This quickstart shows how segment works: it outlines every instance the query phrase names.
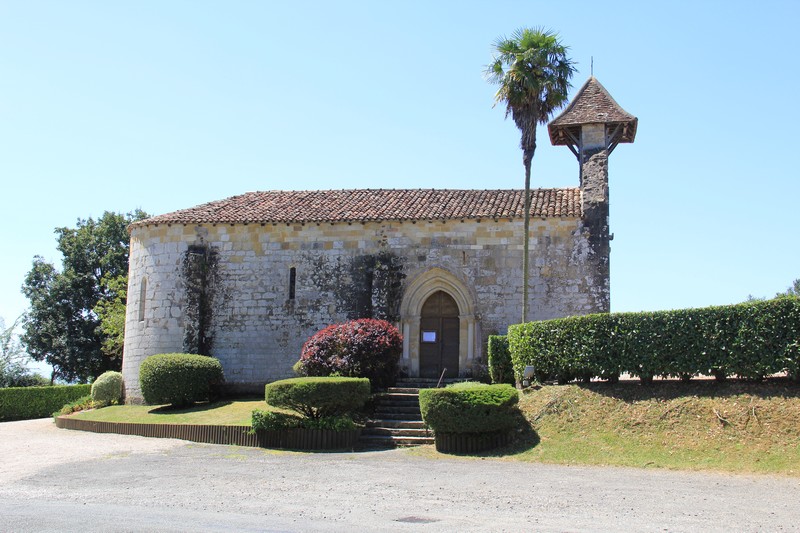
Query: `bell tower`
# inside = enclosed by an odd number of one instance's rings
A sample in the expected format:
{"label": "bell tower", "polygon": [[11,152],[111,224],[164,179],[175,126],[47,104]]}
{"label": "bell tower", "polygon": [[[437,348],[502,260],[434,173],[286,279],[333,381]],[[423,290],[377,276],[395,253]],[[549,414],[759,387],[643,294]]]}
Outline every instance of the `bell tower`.
{"label": "bell tower", "polygon": [[590,259],[593,269],[594,286],[602,291],[596,295],[598,311],[610,311],[609,262],[610,248],[609,213],[608,157],[619,143],[633,143],[636,134],[638,119],[621,108],[595,77],[591,76],[560,115],[548,124],[548,131],[552,145],[566,145],[578,159],[580,170],[580,183],[583,221],[590,245]]}

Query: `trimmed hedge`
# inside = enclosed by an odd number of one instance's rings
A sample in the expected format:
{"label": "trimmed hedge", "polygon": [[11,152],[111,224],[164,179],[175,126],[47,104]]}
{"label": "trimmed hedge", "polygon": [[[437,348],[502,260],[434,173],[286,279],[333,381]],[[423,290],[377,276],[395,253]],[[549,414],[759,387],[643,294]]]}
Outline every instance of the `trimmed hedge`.
{"label": "trimmed hedge", "polygon": [[302,418],[297,415],[258,409],[252,411],[251,424],[253,431],[271,431],[298,428],[302,427]]}
{"label": "trimmed hedge", "polygon": [[252,412],[252,420],[251,424],[253,431],[276,431],[290,429],[314,429],[338,431],[350,431],[356,429],[357,425],[350,417],[346,415],[318,418],[306,418],[296,415],[257,409]]}
{"label": "trimmed hedge", "polygon": [[508,336],[493,335],[488,337],[488,363],[490,376],[493,383],[498,384],[500,383],[515,384],[514,372],[509,347]]}
{"label": "trimmed hedge", "polygon": [[291,409],[310,419],[316,419],[339,416],[356,411],[364,406],[370,396],[370,384],[367,378],[319,377],[304,377],[283,380],[270,383],[265,386],[265,399],[267,403],[275,407]]}
{"label": "trimmed hedge", "polygon": [[444,388],[430,389],[421,389],[419,396],[420,408],[424,422],[437,433],[486,433],[507,430],[515,425],[518,411],[516,406],[519,398],[518,392],[514,387],[507,384],[490,385],[475,383],[463,383]]}
{"label": "trimmed hedge", "polygon": [[526,365],[534,366],[537,378],[541,381],[556,379],[560,382],[597,377],[614,381],[623,373],[629,373],[647,383],[657,376],[687,379],[697,375],[712,375],[720,379],[732,376],[756,380],[772,374],[787,372],[796,379],[800,377],[800,298],[785,297],[772,300],[696,309],[633,313],[599,314],[514,325],[509,328],[509,344],[515,375],[520,378]]}
{"label": "trimmed hedge", "polygon": [[121,372],[111,371],[107,371],[100,375],[93,383],[91,389],[91,399],[100,406],[104,406],[108,405],[121,403],[123,395],[123,378]]}
{"label": "trimmed hedge", "polygon": [[85,384],[81,385],[73,385],[38,387],[0,388],[0,421],[29,419],[49,417],[65,405],[77,399],[90,394],[91,385]]}
{"label": "trimmed hedge", "polygon": [[170,353],[153,355],[145,359],[140,365],[140,385],[145,402],[152,405],[165,404],[176,406],[186,406],[199,401],[212,400],[216,397],[224,380],[223,369],[218,359],[196,354]]}

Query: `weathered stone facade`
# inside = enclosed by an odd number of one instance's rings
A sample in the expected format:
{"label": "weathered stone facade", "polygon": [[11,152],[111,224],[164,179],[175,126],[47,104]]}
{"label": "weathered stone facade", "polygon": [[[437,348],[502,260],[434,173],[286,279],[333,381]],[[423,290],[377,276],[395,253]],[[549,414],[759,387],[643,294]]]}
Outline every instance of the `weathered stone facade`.
{"label": "weathered stone facade", "polygon": [[[455,298],[461,310],[460,374],[469,374],[473,362],[482,359],[487,336],[519,321],[521,305],[522,220],[439,220],[435,221],[297,224],[204,224],[144,225],[131,229],[129,300],[123,370],[129,399],[139,398],[138,366],[145,357],[157,353],[197,351],[187,340],[187,330],[196,330],[201,318],[188,288],[198,282],[187,278],[186,258],[199,253],[215,254],[211,310],[205,318],[205,336],[211,338],[209,352],[221,360],[229,383],[253,389],[268,381],[291,376],[304,341],[323,326],[366,315],[360,302],[365,294],[371,305],[371,316],[395,319],[405,336],[402,366],[412,376],[418,371],[419,310],[429,294],[442,289]],[[608,310],[608,284],[596,286],[589,243],[582,221],[577,218],[544,218],[531,221],[531,315],[535,320]],[[394,293],[375,283],[375,262],[382,257],[396,266]],[[295,269],[293,299],[290,295],[291,269]],[[364,276],[364,265],[372,265],[372,276]]]}

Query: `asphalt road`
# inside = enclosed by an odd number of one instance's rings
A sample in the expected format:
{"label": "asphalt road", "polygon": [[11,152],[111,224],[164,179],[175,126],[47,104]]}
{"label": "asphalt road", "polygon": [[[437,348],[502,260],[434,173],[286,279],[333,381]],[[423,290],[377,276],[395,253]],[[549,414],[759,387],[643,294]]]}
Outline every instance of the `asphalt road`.
{"label": "asphalt road", "polygon": [[330,454],[309,454],[187,443],[183,441],[59,430],[48,420],[0,423],[0,531],[555,531],[800,531],[800,479],[792,478],[693,473],[617,468],[569,467],[504,461],[451,458],[432,460],[401,451]]}

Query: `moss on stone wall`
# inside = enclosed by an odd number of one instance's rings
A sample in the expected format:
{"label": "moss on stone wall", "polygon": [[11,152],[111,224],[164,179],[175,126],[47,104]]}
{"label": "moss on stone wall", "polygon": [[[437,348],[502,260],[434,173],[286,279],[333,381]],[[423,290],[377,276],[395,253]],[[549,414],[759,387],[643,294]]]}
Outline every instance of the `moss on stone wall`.
{"label": "moss on stone wall", "polygon": [[191,245],[184,254],[181,271],[181,277],[186,291],[185,308],[183,312],[185,329],[183,346],[184,352],[210,356],[214,338],[212,331],[218,290],[221,285],[219,269],[219,254],[215,248],[205,245]]}
{"label": "moss on stone wall", "polygon": [[312,281],[317,288],[334,295],[337,309],[349,319],[372,318],[393,321],[399,320],[399,311],[402,295],[403,281],[406,277],[402,259],[389,250],[382,250],[373,254],[366,254],[332,262],[327,261],[322,257],[318,257],[314,264],[311,276]]}

